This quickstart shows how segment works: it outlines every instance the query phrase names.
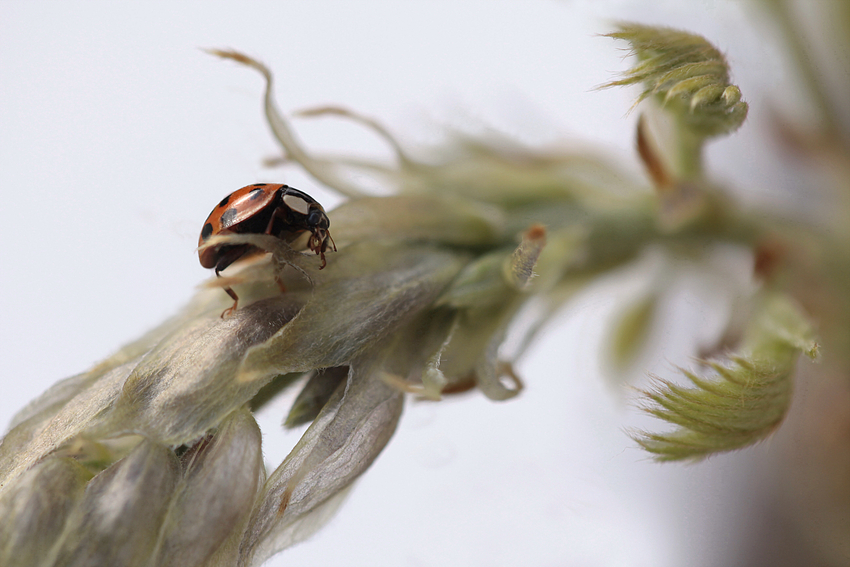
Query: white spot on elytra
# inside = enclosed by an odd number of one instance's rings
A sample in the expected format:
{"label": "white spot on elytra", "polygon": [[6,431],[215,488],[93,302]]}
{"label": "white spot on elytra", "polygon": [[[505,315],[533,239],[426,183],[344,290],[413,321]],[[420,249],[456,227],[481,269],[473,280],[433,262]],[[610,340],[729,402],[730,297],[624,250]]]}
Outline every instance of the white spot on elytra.
{"label": "white spot on elytra", "polygon": [[294,211],[304,215],[307,215],[309,211],[309,204],[303,199],[297,196],[293,195],[284,195],[283,201],[288,207]]}

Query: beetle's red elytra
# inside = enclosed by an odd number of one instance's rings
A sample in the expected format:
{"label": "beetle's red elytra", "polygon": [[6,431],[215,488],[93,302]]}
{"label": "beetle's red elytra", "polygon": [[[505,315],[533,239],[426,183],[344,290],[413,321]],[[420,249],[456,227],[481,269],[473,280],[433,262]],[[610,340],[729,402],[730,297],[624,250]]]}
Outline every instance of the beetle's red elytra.
{"label": "beetle's red elytra", "polygon": [[[303,192],[283,184],[258,183],[241,188],[228,195],[214,208],[204,223],[199,239],[200,247],[213,235],[240,234],[268,234],[289,241],[306,231],[311,233],[308,244],[309,249],[321,257],[321,269],[326,266],[325,253],[329,245],[335,251],[335,246],[328,230],[330,222],[323,208],[315,199]],[[247,244],[209,247],[199,251],[199,261],[204,268],[214,268],[216,275],[241,258],[259,251],[257,247]],[[229,287],[223,288],[234,301],[233,305],[222,313],[222,318],[236,310],[239,296]]]}

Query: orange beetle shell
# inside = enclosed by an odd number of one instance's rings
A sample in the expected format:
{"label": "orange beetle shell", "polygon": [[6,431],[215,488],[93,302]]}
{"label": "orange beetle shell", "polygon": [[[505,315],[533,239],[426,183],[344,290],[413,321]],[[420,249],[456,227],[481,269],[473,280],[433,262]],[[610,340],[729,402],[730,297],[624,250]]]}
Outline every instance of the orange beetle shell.
{"label": "orange beetle shell", "polygon": [[[286,185],[258,183],[238,189],[223,199],[212,211],[205,222],[199,238],[199,247],[213,235],[240,233],[271,234],[281,237],[295,235],[309,230],[319,242],[319,248],[314,250],[322,256],[327,246],[329,221],[324,210],[318,202],[307,194]],[[231,246],[224,245],[199,251],[199,259],[202,266],[220,271],[240,257],[251,252],[253,247],[247,245]],[[223,256],[231,256],[230,261],[222,265]],[[234,254],[237,248],[244,250],[243,254]]]}
{"label": "orange beetle shell", "polygon": [[[199,238],[199,247],[211,236],[226,233],[238,232],[229,229],[267,207],[274,200],[276,191],[283,186],[278,184],[255,184],[238,189],[224,198],[211,212],[205,222]],[[200,263],[205,268],[215,268],[217,257],[217,249],[214,247],[205,249],[199,252]]]}

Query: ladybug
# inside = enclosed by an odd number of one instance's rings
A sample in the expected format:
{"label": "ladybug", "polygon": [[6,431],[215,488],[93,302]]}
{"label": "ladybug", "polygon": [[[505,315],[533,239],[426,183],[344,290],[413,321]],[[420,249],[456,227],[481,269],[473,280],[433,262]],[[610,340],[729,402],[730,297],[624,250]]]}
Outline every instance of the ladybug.
{"label": "ladybug", "polygon": [[[211,236],[242,233],[269,234],[290,242],[307,230],[311,233],[307,247],[321,257],[321,269],[326,266],[325,254],[329,244],[335,252],[336,247],[328,231],[330,222],[323,208],[315,199],[303,192],[283,184],[258,183],[238,189],[226,197],[213,209],[202,228],[199,239],[199,246],[203,245]],[[247,244],[225,245],[199,249],[199,261],[204,268],[214,268],[216,275],[241,258],[261,252],[260,248]],[[237,309],[238,297],[230,287],[223,288],[234,301],[233,306],[223,312],[222,317]]]}

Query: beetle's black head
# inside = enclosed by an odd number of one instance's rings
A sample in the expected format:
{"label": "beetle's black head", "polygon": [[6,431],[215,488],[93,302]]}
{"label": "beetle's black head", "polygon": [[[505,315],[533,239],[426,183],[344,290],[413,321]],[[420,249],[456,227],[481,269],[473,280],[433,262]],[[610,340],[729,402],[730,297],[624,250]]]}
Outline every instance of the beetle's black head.
{"label": "beetle's black head", "polygon": [[329,229],[329,220],[325,212],[321,209],[317,207],[311,207],[306,220],[307,226],[312,230],[318,229],[325,230]]}

